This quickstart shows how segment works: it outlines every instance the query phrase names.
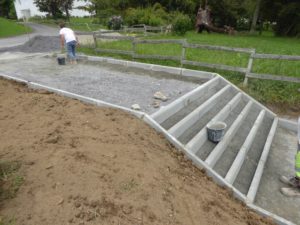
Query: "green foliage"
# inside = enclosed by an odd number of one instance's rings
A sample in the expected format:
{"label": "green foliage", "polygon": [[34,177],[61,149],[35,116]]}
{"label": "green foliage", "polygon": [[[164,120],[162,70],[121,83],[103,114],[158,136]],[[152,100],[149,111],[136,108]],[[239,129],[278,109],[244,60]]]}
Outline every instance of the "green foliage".
{"label": "green foliage", "polygon": [[15,21],[9,20],[2,18],[0,18],[0,38],[5,37],[15,36],[23,34],[30,32],[31,32],[31,30],[30,28],[25,26],[21,24],[17,24]]}
{"label": "green foliage", "polygon": [[299,3],[294,2],[294,3],[289,4],[280,11],[278,15],[278,20],[276,28],[275,26],[275,31],[277,35],[292,36],[300,36],[300,3],[298,2]]}
{"label": "green foliage", "polygon": [[192,26],[190,18],[186,15],[179,13],[177,13],[177,14],[172,25],[173,28],[172,29],[173,32],[178,35],[183,35],[189,30],[190,30]]}
{"label": "green foliage", "polygon": [[16,18],[16,15],[14,5],[14,0],[0,0],[0,17],[4,17],[8,19]]}
{"label": "green foliage", "polygon": [[130,26],[138,24],[144,24],[152,26],[158,26],[166,24],[168,20],[168,15],[165,10],[161,7],[161,5],[157,3],[153,7],[143,8],[139,8],[133,9],[135,8],[129,8],[126,12],[126,20],[125,18],[126,23]]}
{"label": "green foliage", "polygon": [[74,0],[34,0],[34,2],[41,12],[45,12],[47,13],[54,18],[63,18],[63,12],[65,12],[67,17],[69,17],[69,10],[71,10],[72,9]]}

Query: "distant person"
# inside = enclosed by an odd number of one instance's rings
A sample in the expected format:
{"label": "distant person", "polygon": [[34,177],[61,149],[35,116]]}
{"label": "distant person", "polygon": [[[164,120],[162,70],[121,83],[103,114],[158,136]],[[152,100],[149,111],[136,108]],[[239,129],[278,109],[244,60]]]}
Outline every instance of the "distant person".
{"label": "distant person", "polygon": [[60,28],[61,28],[59,33],[61,38],[61,44],[62,52],[64,49],[64,45],[66,44],[68,56],[71,64],[77,64],[76,57],[76,47],[78,44],[78,39],[75,34],[73,30],[69,28],[65,27],[65,23],[63,22],[62,22],[59,24]]}

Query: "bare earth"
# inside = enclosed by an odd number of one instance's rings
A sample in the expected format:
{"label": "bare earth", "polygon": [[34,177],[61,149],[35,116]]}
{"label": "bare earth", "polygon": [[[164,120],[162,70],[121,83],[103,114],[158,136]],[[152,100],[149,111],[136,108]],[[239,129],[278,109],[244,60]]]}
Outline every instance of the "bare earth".
{"label": "bare earth", "polygon": [[150,224],[161,225],[244,224],[271,224],[271,222],[259,216],[248,209],[242,204],[232,198],[230,193],[215,184],[201,171],[196,168],[179,153],[160,135],[151,128],[138,119],[121,111],[105,108],[98,108],[42,91],[34,91],[13,82],[0,79],[0,158],[2,162],[20,161],[22,165],[20,171],[25,179],[15,198],[1,202],[0,213],[2,220],[14,218],[16,225],[63,225],[68,224],[127,225],[145,225]]}

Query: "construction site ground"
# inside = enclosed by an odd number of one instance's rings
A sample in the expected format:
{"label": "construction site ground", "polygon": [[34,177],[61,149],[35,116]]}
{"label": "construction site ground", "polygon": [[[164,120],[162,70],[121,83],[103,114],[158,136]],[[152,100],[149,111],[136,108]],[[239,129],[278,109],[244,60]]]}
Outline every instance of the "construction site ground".
{"label": "construction site ground", "polygon": [[[203,172],[196,168],[181,155],[160,135],[140,120],[119,110],[99,108],[43,91],[34,91],[13,82],[0,79],[0,156],[2,162],[18,162],[21,166],[18,172],[24,181],[15,198],[0,202],[0,222],[11,220],[18,224],[126,224],[185,224],[268,224],[269,221],[258,216],[232,197],[230,193],[212,182]],[[46,57],[23,58],[23,54],[7,52],[47,52],[59,49],[58,37],[38,37],[21,46],[0,49],[4,53],[0,55],[0,73],[35,82],[130,108],[134,104],[139,104],[142,111],[150,114],[155,112],[153,94],[159,90],[169,98],[166,102],[159,101],[161,106],[168,104],[205,82],[201,80],[181,80],[162,73],[155,73],[104,64],[91,64],[81,62],[77,65],[57,66],[56,58]],[[299,219],[299,199],[290,199],[282,196],[278,189],[283,186],[278,181],[279,176],[293,174],[294,156],[296,149],[296,134],[279,127],[276,134],[255,204],[271,212],[297,223]],[[0,187],[6,187],[6,183],[2,181]]]}
{"label": "construction site ground", "polygon": [[[1,221],[13,219],[16,224],[41,224],[45,225],[60,224],[163,224],[269,224],[269,221],[253,213],[241,203],[234,199],[228,191],[218,186],[207,177],[203,172],[196,168],[188,161],[161,136],[143,122],[128,114],[121,111],[107,108],[99,108],[42,91],[33,91],[22,85],[0,79],[0,150],[1,162],[11,162],[16,161],[21,163],[20,176],[24,177],[24,181],[15,198],[1,201]],[[1,187],[6,184],[2,182]]]}

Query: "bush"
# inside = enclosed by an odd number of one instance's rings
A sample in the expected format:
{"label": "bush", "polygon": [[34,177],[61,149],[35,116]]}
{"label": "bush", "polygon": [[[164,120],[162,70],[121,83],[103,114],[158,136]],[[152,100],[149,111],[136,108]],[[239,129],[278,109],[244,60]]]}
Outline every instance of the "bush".
{"label": "bush", "polygon": [[120,30],[123,24],[123,20],[121,16],[114,16],[110,18],[108,22],[108,28],[114,30]]}
{"label": "bush", "polygon": [[166,24],[166,20],[167,21],[169,16],[161,6],[160,4],[156,3],[153,7],[143,8],[131,8],[126,11],[126,13],[125,22],[130,26],[138,24],[144,24],[152,26],[160,26]]}
{"label": "bush", "polygon": [[179,13],[176,16],[172,25],[173,29],[172,31],[176,34],[179,35],[183,35],[189,30],[192,28],[192,24],[190,18],[186,15]]}

